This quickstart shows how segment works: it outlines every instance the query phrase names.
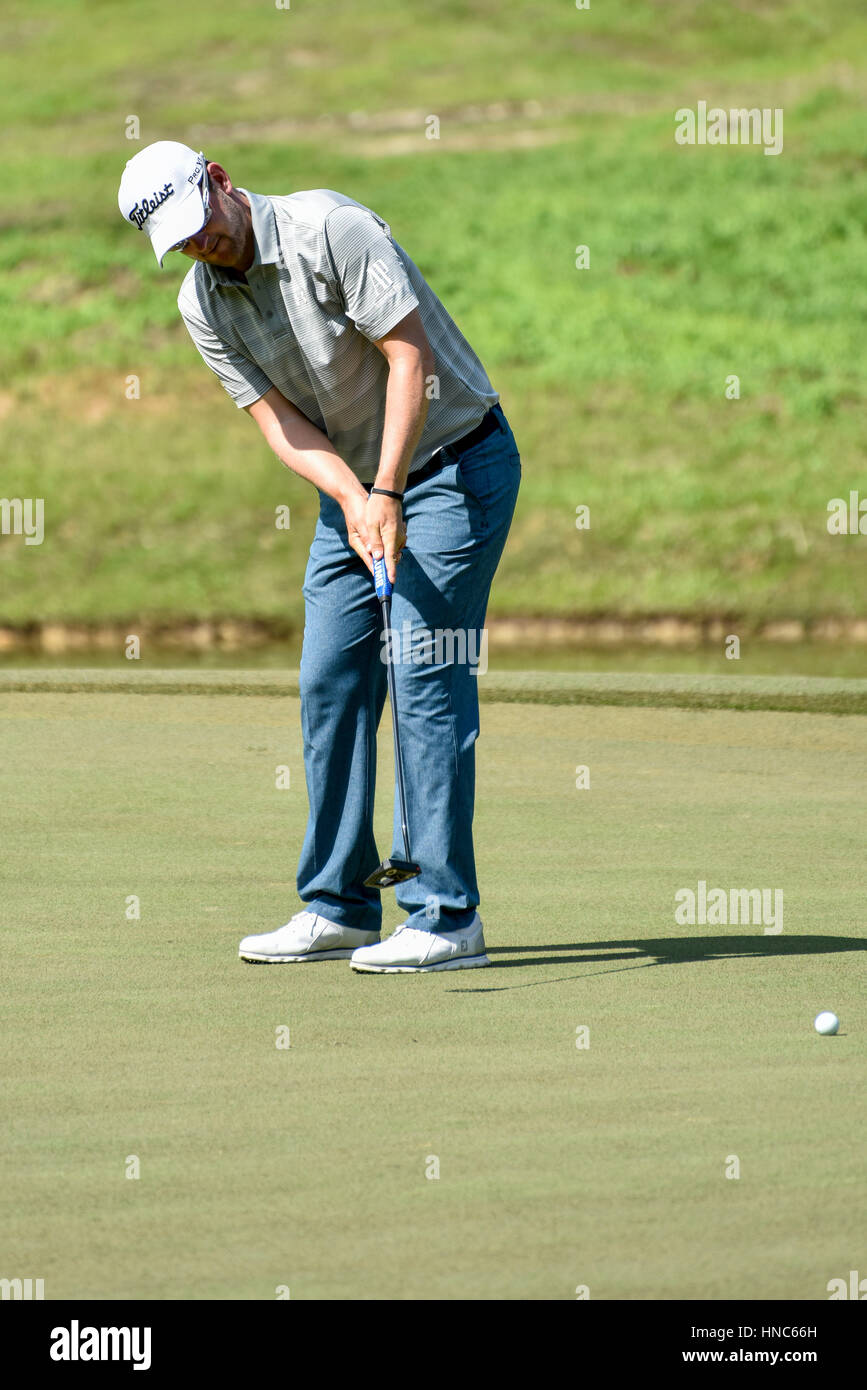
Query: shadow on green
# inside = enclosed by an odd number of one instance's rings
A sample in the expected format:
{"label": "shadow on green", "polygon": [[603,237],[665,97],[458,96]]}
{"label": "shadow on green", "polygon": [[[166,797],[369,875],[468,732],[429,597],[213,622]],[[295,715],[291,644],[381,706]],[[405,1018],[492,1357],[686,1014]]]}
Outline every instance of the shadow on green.
{"label": "shadow on green", "polygon": [[[504,969],[547,965],[609,963],[620,959],[637,963],[616,968],[623,970],[733,958],[766,957],[815,954],[867,949],[867,940],[851,937],[817,936],[778,937],[761,935],[742,937],[731,936],[630,939],[604,942],[592,941],[584,948],[578,943],[535,945],[487,949],[493,967]],[[449,992],[489,992],[557,983],[565,980],[583,978],[585,973],[595,975],[617,972],[596,970],[548,980],[527,981],[519,984],[454,990]],[[518,955],[521,959],[499,959]]]}

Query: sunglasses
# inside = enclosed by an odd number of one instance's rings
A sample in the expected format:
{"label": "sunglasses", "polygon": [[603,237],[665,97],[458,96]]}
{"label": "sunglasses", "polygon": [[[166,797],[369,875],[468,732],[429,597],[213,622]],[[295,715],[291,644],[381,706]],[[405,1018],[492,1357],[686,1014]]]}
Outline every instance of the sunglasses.
{"label": "sunglasses", "polygon": [[[201,227],[195,235],[199,235],[207,225],[211,218],[213,209],[210,206],[209,183],[207,172],[203,176],[202,195],[203,205],[205,212],[205,217]],[[183,252],[193,237],[189,237],[168,249],[171,252]]]}

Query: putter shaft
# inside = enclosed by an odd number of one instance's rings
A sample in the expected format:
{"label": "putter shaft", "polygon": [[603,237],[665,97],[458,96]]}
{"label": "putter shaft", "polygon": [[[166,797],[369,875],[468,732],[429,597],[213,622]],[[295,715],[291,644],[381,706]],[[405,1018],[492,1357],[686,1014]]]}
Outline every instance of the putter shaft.
{"label": "putter shaft", "polygon": [[387,680],[392,719],[396,776],[404,851],[406,860],[411,861],[411,852],[405,794],[403,766],[402,760],[392,655],[392,631],[390,621],[390,612],[391,602],[390,597],[381,599],[382,617],[387,646]]}

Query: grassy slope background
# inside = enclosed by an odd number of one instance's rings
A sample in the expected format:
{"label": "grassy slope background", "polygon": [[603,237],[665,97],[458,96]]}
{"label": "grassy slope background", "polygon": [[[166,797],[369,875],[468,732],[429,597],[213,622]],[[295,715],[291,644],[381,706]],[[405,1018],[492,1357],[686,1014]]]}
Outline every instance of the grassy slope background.
{"label": "grassy slope background", "polygon": [[[867,183],[863,145],[867,20],[842,3],[746,5],[615,3],[580,13],[565,4],[435,3],[313,4],[280,11],[259,4],[67,3],[5,6],[0,28],[0,124],[4,132],[4,193],[0,219],[0,496],[45,497],[47,537],[41,547],[0,536],[0,623],[251,617],[302,623],[300,584],[315,510],[315,493],[281,467],[196,356],[177,315],[174,296],[186,262],[159,273],[146,243],[122,225],[114,199],[123,162],[151,139],[182,138],[224,163],[240,185],[271,193],[334,186],[381,211],[486,362],[522,445],[526,480],[512,538],[494,593],[492,613],[732,613],[754,619],[863,612],[865,540],[826,534],[826,504],[863,480],[863,342]],[[673,111],[698,102],[784,108],[785,147],[777,159],[756,149],[676,146]],[[290,504],[292,529],[275,531],[274,507]],[[591,530],[575,531],[575,507],[590,504]],[[591,269],[574,269],[577,244],[591,246]],[[440,116],[441,139],[424,139],[424,117]],[[724,399],[728,374],[741,377],[741,400]],[[124,399],[127,375],[140,377],[141,400]],[[142,123],[139,142],[124,138],[130,114]]]}

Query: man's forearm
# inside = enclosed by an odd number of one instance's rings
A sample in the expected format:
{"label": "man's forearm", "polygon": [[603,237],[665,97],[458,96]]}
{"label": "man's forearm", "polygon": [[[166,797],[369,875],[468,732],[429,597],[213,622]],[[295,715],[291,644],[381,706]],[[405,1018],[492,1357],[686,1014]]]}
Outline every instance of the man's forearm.
{"label": "man's forearm", "polygon": [[342,505],[354,493],[366,495],[362,485],[340,456],[325,434],[298,410],[275,392],[270,393],[246,409],[253,416],[269,446],[284,465]]}
{"label": "man's forearm", "polygon": [[403,492],[411,462],[423,430],[429,405],[426,389],[425,363],[420,359],[398,360],[390,364],[386,395],[385,414],[380,459],[375,485],[392,491]]}
{"label": "man's forearm", "polygon": [[332,498],[341,505],[355,492],[366,498],[365,490],[356,476],[333,449],[315,448],[299,449],[290,447],[283,436],[272,446],[279,459],[296,474],[310,482],[319,490]]}

